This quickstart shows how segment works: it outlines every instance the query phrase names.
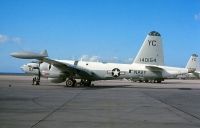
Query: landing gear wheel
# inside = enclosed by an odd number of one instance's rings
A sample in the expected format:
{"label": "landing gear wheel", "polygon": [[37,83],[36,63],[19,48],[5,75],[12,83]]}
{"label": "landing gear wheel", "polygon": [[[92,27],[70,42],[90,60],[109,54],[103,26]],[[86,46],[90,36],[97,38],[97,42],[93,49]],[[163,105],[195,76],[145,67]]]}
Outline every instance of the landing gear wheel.
{"label": "landing gear wheel", "polygon": [[85,80],[81,79],[80,84],[80,86],[84,86]]}
{"label": "landing gear wheel", "polygon": [[157,83],[161,83],[161,80],[157,80]]}
{"label": "landing gear wheel", "polygon": [[40,78],[38,77],[33,77],[32,81],[32,85],[40,85]]}
{"label": "landing gear wheel", "polygon": [[40,85],[40,82],[38,81],[36,81],[36,85]]}
{"label": "landing gear wheel", "polygon": [[40,85],[40,80],[39,75],[36,80],[36,85]]}
{"label": "landing gear wheel", "polygon": [[67,79],[66,82],[66,86],[69,87],[74,87],[76,84],[76,80],[72,79]]}
{"label": "landing gear wheel", "polygon": [[87,87],[91,86],[91,81],[90,80],[86,80],[82,79],[80,83],[81,86],[86,86]]}
{"label": "landing gear wheel", "polygon": [[144,82],[141,80],[139,80],[139,83]]}
{"label": "landing gear wheel", "polygon": [[36,79],[36,77],[33,77],[32,81],[32,85],[35,85]]}
{"label": "landing gear wheel", "polygon": [[90,87],[91,85],[91,81],[87,80],[85,84],[85,86],[86,86]]}
{"label": "landing gear wheel", "polygon": [[73,87],[77,86],[77,83],[75,79],[71,79],[73,80],[73,86],[72,84]]}

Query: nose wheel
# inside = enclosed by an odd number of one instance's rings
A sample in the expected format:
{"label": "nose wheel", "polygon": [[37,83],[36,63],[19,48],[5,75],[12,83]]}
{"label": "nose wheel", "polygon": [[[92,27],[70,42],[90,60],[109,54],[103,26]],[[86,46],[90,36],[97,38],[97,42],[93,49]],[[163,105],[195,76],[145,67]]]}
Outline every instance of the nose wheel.
{"label": "nose wheel", "polygon": [[32,80],[32,85],[40,85],[40,77],[36,76],[34,76]]}

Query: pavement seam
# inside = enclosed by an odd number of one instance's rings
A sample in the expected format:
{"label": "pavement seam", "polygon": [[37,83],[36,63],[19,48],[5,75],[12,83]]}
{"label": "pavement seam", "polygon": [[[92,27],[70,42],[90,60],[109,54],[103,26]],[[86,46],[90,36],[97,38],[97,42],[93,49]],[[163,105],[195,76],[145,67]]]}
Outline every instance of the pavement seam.
{"label": "pavement seam", "polygon": [[29,128],[33,128],[37,126],[37,125],[45,120],[57,111],[59,110],[67,104],[70,103],[70,102],[81,94],[82,90],[81,91],[68,100],[58,107],[54,109],[44,117],[36,123]]}
{"label": "pavement seam", "polygon": [[[173,108],[174,109],[180,111],[178,112],[182,112],[182,113],[187,115],[198,120],[199,122],[200,120],[200,118],[199,117],[192,114],[177,107],[173,105],[171,105],[164,101],[158,98],[153,97],[150,95],[144,92],[141,92],[144,94],[162,103]],[[188,119],[183,117],[185,119],[191,123],[192,122],[194,122]],[[179,113],[178,115],[182,117]],[[172,111],[173,111],[173,110],[172,109]]]}

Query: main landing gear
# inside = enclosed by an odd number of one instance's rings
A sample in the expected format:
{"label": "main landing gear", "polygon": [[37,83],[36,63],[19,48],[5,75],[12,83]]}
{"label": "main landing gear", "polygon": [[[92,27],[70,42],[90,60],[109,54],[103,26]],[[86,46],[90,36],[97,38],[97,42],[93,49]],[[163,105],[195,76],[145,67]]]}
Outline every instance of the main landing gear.
{"label": "main landing gear", "polygon": [[[146,79],[144,80],[137,80],[139,81],[138,82],[143,83],[141,82],[150,83],[161,83],[161,82],[165,80],[163,79],[149,79],[151,80]],[[138,81],[134,81],[135,82],[137,82]]]}
{"label": "main landing gear", "polygon": [[91,86],[91,82],[92,81],[88,80],[81,79],[80,85],[83,86],[91,87],[89,86]]}
{"label": "main landing gear", "polygon": [[80,86],[90,87],[92,85],[90,80],[80,79],[82,80],[78,83],[74,78],[68,78],[66,81],[66,86],[69,87],[74,87],[78,86],[79,83],[79,87]]}
{"label": "main landing gear", "polygon": [[66,86],[68,87],[72,87],[76,86],[77,83],[75,79],[71,78],[68,78],[66,81]]}

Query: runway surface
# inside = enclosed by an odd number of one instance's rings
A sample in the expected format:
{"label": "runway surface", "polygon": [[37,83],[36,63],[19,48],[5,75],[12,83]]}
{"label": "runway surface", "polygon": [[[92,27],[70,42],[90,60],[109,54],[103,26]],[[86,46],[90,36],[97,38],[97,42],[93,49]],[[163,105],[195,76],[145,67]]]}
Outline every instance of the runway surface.
{"label": "runway surface", "polygon": [[127,80],[105,81],[100,81],[94,82],[95,87],[63,87],[64,83],[60,84],[53,84],[43,79],[40,86],[31,86],[31,76],[16,76],[0,75],[0,127],[3,128],[81,128],[140,128],[200,128],[200,80],[167,80],[161,84],[145,83],[133,83]]}

